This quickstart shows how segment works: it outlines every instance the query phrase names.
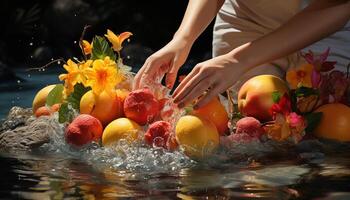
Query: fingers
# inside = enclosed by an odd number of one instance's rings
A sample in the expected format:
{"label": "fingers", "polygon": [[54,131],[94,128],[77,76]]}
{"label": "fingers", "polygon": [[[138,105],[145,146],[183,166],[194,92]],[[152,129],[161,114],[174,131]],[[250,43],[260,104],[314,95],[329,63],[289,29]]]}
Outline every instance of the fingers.
{"label": "fingers", "polygon": [[165,81],[166,85],[167,88],[172,89],[175,83],[177,75],[178,69],[179,68],[175,66],[175,62],[177,61],[174,61],[171,65],[169,72],[167,73]]}
{"label": "fingers", "polygon": [[146,69],[148,65],[148,61],[146,60],[144,64],[137,73],[134,78],[133,89],[134,90],[139,89],[140,87],[141,76],[144,74],[144,70]]}
{"label": "fingers", "polygon": [[177,103],[180,108],[185,106],[188,103],[202,95],[205,91],[206,92],[209,87],[213,85],[215,80],[215,76],[208,74],[208,70],[200,72],[199,73],[193,72],[194,76],[190,74],[180,85],[178,88],[174,97],[174,103]]}
{"label": "fingers", "polygon": [[209,103],[212,99],[218,97],[216,96],[225,90],[225,89],[223,85],[219,84],[218,85],[214,85],[212,89],[211,87],[210,89],[203,97],[199,99],[194,107],[194,109],[196,109],[200,108],[205,105]]}
{"label": "fingers", "polygon": [[181,82],[175,90],[173,94],[173,96],[175,99],[179,92],[180,94],[181,92],[188,82],[192,80],[195,76],[199,76],[200,75],[199,72],[199,68],[197,68],[195,67]]}
{"label": "fingers", "polygon": [[[141,68],[137,74],[134,79],[134,83],[133,88],[134,90],[137,89],[141,88],[143,83],[147,82],[147,80],[152,79],[153,79],[155,74],[160,70],[163,71],[161,68],[161,62],[156,59],[149,57]],[[162,72],[163,74],[165,73],[163,72]]]}

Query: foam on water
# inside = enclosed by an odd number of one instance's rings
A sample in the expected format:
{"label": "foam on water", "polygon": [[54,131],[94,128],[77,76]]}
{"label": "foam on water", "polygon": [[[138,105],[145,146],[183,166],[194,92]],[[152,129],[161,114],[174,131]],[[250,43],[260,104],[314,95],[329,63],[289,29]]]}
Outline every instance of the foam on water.
{"label": "foam on water", "polygon": [[[159,147],[150,147],[143,142],[130,143],[125,140],[121,140],[115,144],[109,147],[101,147],[99,143],[94,143],[78,148],[73,147],[66,143],[64,138],[65,130],[65,126],[58,123],[57,114],[50,118],[49,122],[55,131],[51,135],[50,143],[43,145],[40,150],[46,153],[60,154],[72,158],[81,159],[87,162],[97,168],[109,168],[119,170],[125,170],[137,172],[146,172],[169,173],[178,171],[184,168],[188,168],[198,165],[197,161],[192,160],[183,153],[181,149],[171,152]],[[228,147],[222,147],[213,155],[208,159],[202,160],[200,163],[201,166],[215,167],[223,167],[243,164],[246,165],[254,158],[258,158],[278,149],[276,143],[270,142],[261,142],[258,140],[247,143],[234,142]],[[140,138],[142,137],[143,133],[140,133]]]}

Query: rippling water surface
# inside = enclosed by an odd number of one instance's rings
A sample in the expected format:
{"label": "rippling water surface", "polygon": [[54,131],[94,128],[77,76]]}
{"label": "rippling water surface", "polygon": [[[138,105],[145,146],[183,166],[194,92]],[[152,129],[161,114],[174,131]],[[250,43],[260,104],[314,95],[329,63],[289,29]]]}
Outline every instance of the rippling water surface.
{"label": "rippling water surface", "polygon": [[[93,144],[78,150],[71,148],[64,143],[63,136],[63,127],[56,123],[53,117],[52,122],[55,129],[51,136],[51,142],[31,153],[1,154],[1,164],[0,199],[127,199],[131,198],[146,199],[350,199],[350,145],[313,140],[304,141],[295,147],[285,146],[277,146],[271,143],[255,143],[248,145],[237,144],[229,150],[222,149],[213,158],[200,162],[189,159],[181,151],[173,152],[168,152],[161,149],[152,149],[142,144],[129,145],[123,141],[110,148],[98,148],[98,144]],[[4,84],[0,86],[2,90],[7,90],[0,97],[2,115],[4,115],[12,105],[29,106],[36,90],[46,84],[57,81],[56,74],[34,75],[28,76],[27,72],[21,72],[21,77],[26,77],[31,81],[18,83],[17,89],[10,89],[14,86]]]}

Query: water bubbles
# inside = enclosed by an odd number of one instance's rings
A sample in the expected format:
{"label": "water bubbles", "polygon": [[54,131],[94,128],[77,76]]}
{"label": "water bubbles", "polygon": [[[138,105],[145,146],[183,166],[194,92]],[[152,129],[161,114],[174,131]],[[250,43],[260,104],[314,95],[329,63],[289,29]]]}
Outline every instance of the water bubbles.
{"label": "water bubbles", "polygon": [[77,44],[77,41],[75,39],[74,44]]}
{"label": "water bubbles", "polygon": [[128,59],[132,58],[128,55],[127,58]]}
{"label": "water bubbles", "polygon": [[17,80],[17,84],[20,84],[21,82],[21,80]]}
{"label": "water bubbles", "polygon": [[58,62],[57,60],[57,64],[60,65],[61,63],[60,59]]}
{"label": "water bubbles", "polygon": [[34,45],[32,41],[31,43],[30,41],[29,46],[33,46]]}
{"label": "water bubbles", "polygon": [[27,74],[27,77],[30,78],[31,78],[31,74]]}

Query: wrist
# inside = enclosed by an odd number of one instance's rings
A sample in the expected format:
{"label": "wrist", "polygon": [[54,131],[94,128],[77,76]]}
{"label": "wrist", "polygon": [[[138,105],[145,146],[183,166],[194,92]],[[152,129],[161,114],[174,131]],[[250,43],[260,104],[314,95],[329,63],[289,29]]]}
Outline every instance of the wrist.
{"label": "wrist", "polygon": [[175,33],[172,40],[175,41],[183,43],[186,47],[191,48],[195,40],[195,38],[189,34],[183,33],[178,31],[178,32]]}
{"label": "wrist", "polygon": [[242,69],[242,73],[244,73],[248,71],[255,66],[258,65],[258,58],[249,52],[249,49],[250,43],[246,43],[234,49],[228,53],[230,57],[234,59],[238,66]]}

